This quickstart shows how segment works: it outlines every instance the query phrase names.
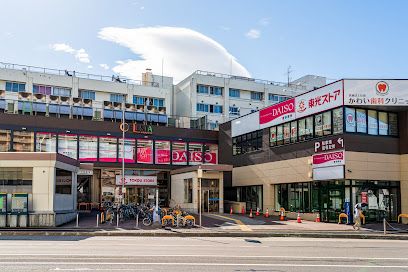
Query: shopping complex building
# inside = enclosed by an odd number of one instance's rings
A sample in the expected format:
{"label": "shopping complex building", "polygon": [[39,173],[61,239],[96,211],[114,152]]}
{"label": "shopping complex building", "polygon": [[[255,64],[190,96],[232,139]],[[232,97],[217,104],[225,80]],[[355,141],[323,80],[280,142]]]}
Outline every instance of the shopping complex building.
{"label": "shopping complex building", "polygon": [[358,203],[363,203],[364,214],[367,222],[385,219],[395,221],[400,213],[408,213],[408,148],[407,143],[408,129],[408,80],[367,80],[344,79],[300,95],[278,104],[260,110],[221,125],[219,139],[219,161],[234,166],[231,177],[224,180],[225,199],[247,203],[247,209],[263,208],[278,212],[283,207],[291,218],[299,211],[304,218],[313,219],[319,214],[322,220],[328,222],[337,222],[340,213],[347,213],[351,219],[353,206]]}

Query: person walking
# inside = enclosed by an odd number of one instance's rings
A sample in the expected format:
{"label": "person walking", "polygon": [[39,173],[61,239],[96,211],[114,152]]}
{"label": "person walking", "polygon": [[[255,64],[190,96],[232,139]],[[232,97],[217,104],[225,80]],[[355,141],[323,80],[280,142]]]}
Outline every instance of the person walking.
{"label": "person walking", "polygon": [[354,207],[354,222],[353,229],[356,230],[360,230],[361,224],[361,207],[360,203],[357,203]]}

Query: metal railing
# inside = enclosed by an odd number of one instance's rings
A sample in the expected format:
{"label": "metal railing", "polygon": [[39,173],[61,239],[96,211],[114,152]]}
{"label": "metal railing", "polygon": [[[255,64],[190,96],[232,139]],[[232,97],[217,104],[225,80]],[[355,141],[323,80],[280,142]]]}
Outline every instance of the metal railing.
{"label": "metal railing", "polygon": [[74,71],[72,70],[62,70],[58,69],[41,67],[25,65],[16,64],[10,63],[0,62],[0,68],[32,72],[46,74],[50,74],[62,76],[71,76],[79,78],[105,81],[112,82],[125,83],[135,85],[143,86],[160,87],[160,82],[153,82],[137,80],[132,79],[124,77],[114,76],[116,75],[110,76],[93,74]]}

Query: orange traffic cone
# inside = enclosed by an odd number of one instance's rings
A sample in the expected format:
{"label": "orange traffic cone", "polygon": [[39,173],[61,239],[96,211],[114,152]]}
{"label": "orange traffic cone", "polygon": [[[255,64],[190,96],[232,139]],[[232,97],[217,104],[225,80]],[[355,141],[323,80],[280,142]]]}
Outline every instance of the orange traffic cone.
{"label": "orange traffic cone", "polygon": [[283,210],[280,211],[280,216],[279,220],[281,221],[285,221],[285,214]]}
{"label": "orange traffic cone", "polygon": [[234,214],[233,213],[233,210],[231,205],[230,210],[230,215]]}
{"label": "orange traffic cone", "polygon": [[264,216],[267,218],[269,217],[269,212],[268,208],[267,208]]}
{"label": "orange traffic cone", "polygon": [[257,208],[256,212],[256,216],[259,216],[260,214],[259,208]]}
{"label": "orange traffic cone", "polygon": [[297,218],[297,223],[302,223],[299,211],[298,213]]}
{"label": "orange traffic cone", "polygon": [[246,211],[245,213],[245,210],[243,206],[241,211],[242,215],[245,215]]}
{"label": "orange traffic cone", "polygon": [[252,208],[251,210],[250,208],[250,211],[249,218],[253,218]]}
{"label": "orange traffic cone", "polygon": [[320,214],[318,213],[316,217],[315,223],[316,222],[321,222],[320,219]]}

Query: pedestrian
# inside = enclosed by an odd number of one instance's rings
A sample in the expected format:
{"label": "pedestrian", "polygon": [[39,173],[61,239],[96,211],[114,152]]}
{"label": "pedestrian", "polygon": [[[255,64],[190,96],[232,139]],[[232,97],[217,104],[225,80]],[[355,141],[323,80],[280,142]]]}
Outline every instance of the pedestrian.
{"label": "pedestrian", "polygon": [[353,229],[356,230],[360,230],[361,222],[361,207],[360,203],[357,203],[354,207],[354,222]]}

